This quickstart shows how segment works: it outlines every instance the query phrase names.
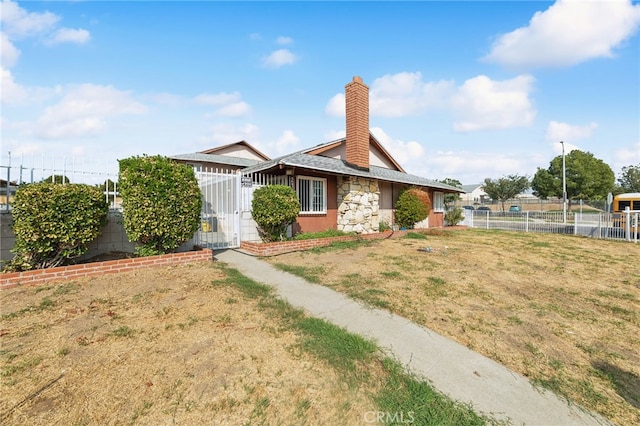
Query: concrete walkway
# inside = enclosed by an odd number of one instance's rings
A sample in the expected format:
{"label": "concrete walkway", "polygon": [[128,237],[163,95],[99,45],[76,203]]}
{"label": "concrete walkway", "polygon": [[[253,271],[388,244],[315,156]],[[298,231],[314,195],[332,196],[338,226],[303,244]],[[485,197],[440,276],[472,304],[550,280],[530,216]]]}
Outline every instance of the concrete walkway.
{"label": "concrete walkway", "polygon": [[274,287],[278,294],[293,306],[304,309],[309,315],[327,320],[356,334],[372,339],[390,355],[418,375],[426,378],[436,389],[458,401],[470,404],[476,412],[517,425],[611,425],[599,415],[590,413],[557,397],[553,393],[533,387],[526,378],[487,358],[451,340],[401,317],[382,310],[367,307],[341,294],[323,286],[312,284],[300,278],[279,270],[257,258],[232,250],[221,251],[216,253],[215,258],[238,270],[254,280]]}

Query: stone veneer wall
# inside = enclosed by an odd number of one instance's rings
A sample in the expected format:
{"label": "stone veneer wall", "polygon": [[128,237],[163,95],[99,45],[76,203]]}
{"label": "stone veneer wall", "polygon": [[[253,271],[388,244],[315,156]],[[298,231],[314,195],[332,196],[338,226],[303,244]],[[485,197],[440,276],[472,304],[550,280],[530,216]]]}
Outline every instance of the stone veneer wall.
{"label": "stone veneer wall", "polygon": [[379,231],[379,205],[380,191],[377,181],[358,177],[343,177],[338,179],[338,210],[337,229],[346,232],[355,232],[361,234],[375,233]]}

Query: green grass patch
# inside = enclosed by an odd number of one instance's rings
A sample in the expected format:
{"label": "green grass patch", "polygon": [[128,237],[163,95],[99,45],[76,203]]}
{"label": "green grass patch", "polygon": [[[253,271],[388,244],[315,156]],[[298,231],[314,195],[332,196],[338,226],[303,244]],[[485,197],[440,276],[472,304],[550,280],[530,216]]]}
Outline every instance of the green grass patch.
{"label": "green grass patch", "polygon": [[305,266],[299,266],[289,265],[281,263],[277,263],[273,265],[282,271],[287,272],[300,277],[312,283],[320,283],[321,281],[320,277],[325,271],[323,266],[313,266],[309,267]]}
{"label": "green grass patch", "polygon": [[0,370],[0,377],[10,377],[14,374],[25,371],[38,365],[42,362],[42,358],[38,356],[34,356],[32,357],[28,357],[14,364],[10,364],[3,366]]}
{"label": "green grass patch", "polygon": [[397,271],[384,271],[379,274],[386,278],[390,279],[401,278],[402,276],[401,272]]}
{"label": "green grass patch", "polygon": [[[281,330],[295,330],[301,338],[299,347],[305,352],[330,365],[350,388],[365,388],[372,389],[371,396],[379,411],[389,413],[388,424],[396,424],[402,420],[411,420],[411,424],[422,425],[482,425],[488,423],[491,419],[477,415],[470,407],[457,403],[433,389],[427,382],[407,373],[399,363],[383,356],[382,352],[374,342],[321,319],[307,317],[302,310],[293,307],[285,301],[275,296],[269,287],[245,277],[235,269],[223,267],[229,278],[213,283],[217,285],[228,285],[241,290],[246,297],[258,299],[258,307],[279,323]],[[256,399],[252,418],[259,421],[270,402],[267,398]],[[299,418],[304,418],[310,406],[309,400],[302,400],[296,404],[296,413]],[[376,289],[364,289],[369,295],[379,295],[381,291]],[[349,410],[349,403],[345,401],[344,410]],[[372,369],[371,365],[378,365],[380,369]]]}
{"label": "green grass patch", "polygon": [[116,329],[112,331],[112,334],[117,337],[130,337],[134,335],[135,334],[135,330],[127,326],[121,326]]}
{"label": "green grass patch", "polygon": [[268,296],[272,291],[268,285],[258,283],[243,275],[235,269],[227,267],[221,267],[227,276],[227,278],[221,281],[212,283],[215,284],[229,284],[238,289],[247,297],[253,299]]}
{"label": "green grass patch", "polygon": [[306,317],[299,320],[296,325],[296,329],[300,330],[302,335],[302,341],[301,345],[304,350],[325,361],[340,373],[343,378],[350,380],[357,377],[362,377],[361,374],[366,373],[366,368],[359,368],[372,361],[378,349],[374,343],[357,335],[350,333],[344,329],[320,319]]}
{"label": "green grass patch", "polygon": [[371,240],[357,239],[350,241],[338,241],[334,242],[327,246],[321,247],[316,247],[308,251],[316,254],[324,253],[332,251],[354,249],[365,246],[365,247],[370,246],[375,242]]}
{"label": "green grass patch", "polygon": [[401,365],[389,358],[382,360],[382,365],[388,376],[383,387],[374,397],[380,411],[385,413],[384,423],[395,424],[401,424],[405,423],[415,425],[435,426],[446,425],[486,425],[490,420],[475,413],[470,407],[453,401],[434,390],[427,382],[420,380],[414,376],[405,372]]}
{"label": "green grass patch", "polygon": [[357,234],[353,232],[347,233],[333,229],[328,229],[328,230],[317,232],[300,233],[295,235],[292,239],[295,240],[301,240],[314,239],[334,237],[347,236],[356,236]]}
{"label": "green grass patch", "polygon": [[78,285],[70,283],[68,283],[61,285],[57,286],[52,295],[56,296],[61,295],[69,294],[70,293],[74,293],[78,291],[79,287]]}
{"label": "green grass patch", "polygon": [[427,235],[417,232],[411,231],[407,233],[403,238],[408,239],[417,239],[424,240],[428,238]]}

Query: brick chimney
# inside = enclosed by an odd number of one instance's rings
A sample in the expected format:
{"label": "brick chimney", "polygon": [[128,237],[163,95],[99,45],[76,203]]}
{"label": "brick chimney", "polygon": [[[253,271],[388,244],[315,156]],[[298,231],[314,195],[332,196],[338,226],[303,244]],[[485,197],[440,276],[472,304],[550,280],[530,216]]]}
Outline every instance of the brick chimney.
{"label": "brick chimney", "polygon": [[369,169],[369,90],[368,86],[364,84],[361,77],[354,76],[352,81],[345,86],[346,116],[346,161],[351,164],[364,169]]}

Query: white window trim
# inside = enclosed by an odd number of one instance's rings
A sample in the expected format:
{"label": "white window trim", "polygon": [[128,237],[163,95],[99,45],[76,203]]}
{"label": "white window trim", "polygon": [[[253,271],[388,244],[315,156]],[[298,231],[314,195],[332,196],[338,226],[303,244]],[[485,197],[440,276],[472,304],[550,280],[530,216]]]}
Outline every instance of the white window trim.
{"label": "white window trim", "polygon": [[433,208],[434,212],[443,212],[445,211],[444,200],[444,193],[442,192],[434,192],[434,197]]}
{"label": "white window trim", "polygon": [[309,176],[305,176],[297,175],[296,178],[296,192],[300,198],[299,190],[300,186],[300,180],[313,181],[317,181],[322,182],[323,188],[323,201],[322,199],[323,211],[302,211],[302,205],[301,208],[300,215],[312,215],[327,214],[327,179],[325,178],[313,177]]}

